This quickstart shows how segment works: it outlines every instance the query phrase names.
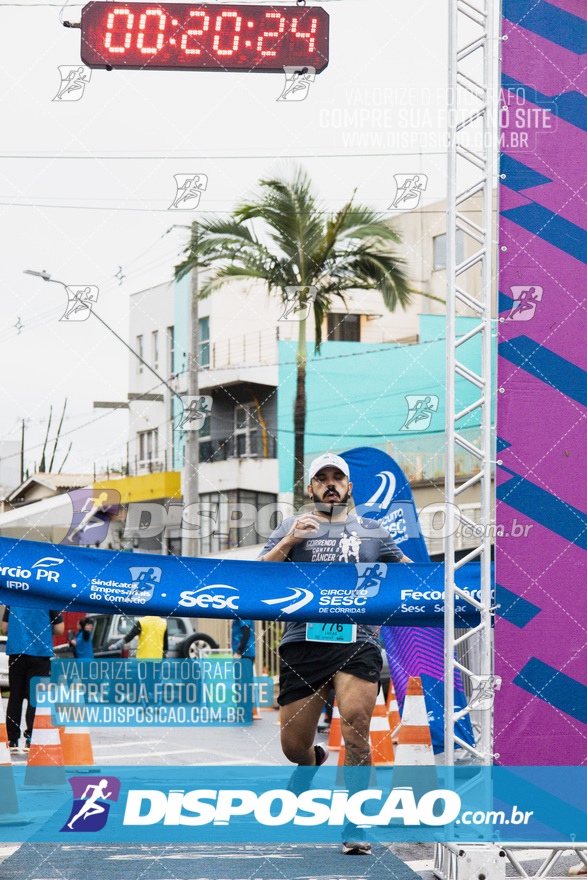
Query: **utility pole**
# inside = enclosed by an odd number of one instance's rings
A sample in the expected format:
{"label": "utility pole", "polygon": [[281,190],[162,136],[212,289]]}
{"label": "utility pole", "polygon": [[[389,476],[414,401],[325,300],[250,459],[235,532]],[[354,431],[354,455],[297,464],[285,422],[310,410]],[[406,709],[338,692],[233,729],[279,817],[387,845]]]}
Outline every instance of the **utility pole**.
{"label": "utility pole", "polygon": [[21,424],[21,439],[20,462],[20,479],[21,485],[24,481],[24,455],[25,433],[25,420],[23,417]]}
{"label": "utility pole", "polygon": [[[188,356],[188,395],[192,398],[199,398],[199,333],[198,300],[198,270],[197,264],[191,268],[191,290],[189,316],[190,328],[190,350]],[[182,489],[184,509],[197,504],[199,500],[199,430],[190,430],[185,432],[183,483]],[[199,529],[190,526],[190,522],[195,525],[200,517],[191,512],[182,528],[181,556],[196,557],[199,552]],[[197,255],[198,233],[197,222],[192,224],[192,246]],[[194,506],[193,511],[198,510]]]}

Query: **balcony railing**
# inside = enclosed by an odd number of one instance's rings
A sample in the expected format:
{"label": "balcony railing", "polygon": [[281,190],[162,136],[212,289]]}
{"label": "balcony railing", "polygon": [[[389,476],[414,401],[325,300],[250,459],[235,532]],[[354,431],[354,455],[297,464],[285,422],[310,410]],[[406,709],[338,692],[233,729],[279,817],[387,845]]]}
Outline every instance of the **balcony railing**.
{"label": "balcony railing", "polygon": [[261,433],[248,436],[248,443],[245,435],[233,435],[224,439],[206,440],[200,440],[199,447],[199,459],[200,463],[224,461],[239,458],[252,458],[256,459],[263,458],[276,458],[276,439],[268,434],[266,441],[266,449]]}
{"label": "balcony railing", "polygon": [[204,364],[211,369],[216,369],[247,364],[276,364],[278,360],[277,353],[277,334],[275,330],[266,329],[252,332],[239,336],[208,343],[208,363]]}

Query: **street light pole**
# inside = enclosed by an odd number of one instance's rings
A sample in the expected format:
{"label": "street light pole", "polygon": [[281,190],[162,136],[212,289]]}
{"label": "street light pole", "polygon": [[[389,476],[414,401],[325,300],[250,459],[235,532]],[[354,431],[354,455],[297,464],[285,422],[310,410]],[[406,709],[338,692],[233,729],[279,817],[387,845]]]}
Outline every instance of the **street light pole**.
{"label": "street light pole", "polygon": [[[181,397],[169,384],[166,380],[162,378],[154,368],[149,364],[104,320],[91,308],[90,313],[132,353],[158,380],[162,384],[174,395],[179,399],[183,406],[183,402]],[[31,270],[23,270],[23,273],[42,278],[45,282],[56,283],[64,287],[67,292],[69,290],[68,285],[58,279],[54,279],[45,271],[39,272]]]}
{"label": "street light pole", "polygon": [[[188,395],[196,400],[199,396],[199,327],[198,300],[199,286],[197,263],[191,270],[190,281],[191,279],[189,318],[189,331],[190,348],[188,356]],[[185,431],[184,463],[182,493],[185,512],[190,507],[196,512],[199,499],[199,429]],[[189,528],[189,523],[198,523],[199,516],[189,513],[184,519],[184,524],[182,528],[181,556],[196,557],[200,551],[199,544],[198,529]],[[192,245],[197,251],[198,235],[197,223],[193,222],[192,227]]]}

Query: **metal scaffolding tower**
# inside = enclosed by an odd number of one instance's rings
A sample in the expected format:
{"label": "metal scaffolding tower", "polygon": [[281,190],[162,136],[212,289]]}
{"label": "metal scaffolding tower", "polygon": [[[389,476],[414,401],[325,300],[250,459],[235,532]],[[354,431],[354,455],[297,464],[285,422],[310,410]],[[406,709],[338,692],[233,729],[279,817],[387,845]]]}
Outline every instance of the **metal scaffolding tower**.
{"label": "metal scaffolding tower", "polygon": [[[497,151],[495,117],[496,91],[494,79],[495,27],[496,3],[492,0],[450,0],[449,49],[449,115],[447,225],[446,440],[445,496],[446,509],[445,566],[445,764],[454,764],[454,747],[464,748],[482,765],[492,764],[492,711],[481,711],[480,735],[474,748],[455,735],[455,723],[475,707],[470,703],[458,713],[454,707],[454,676],[457,668],[469,684],[467,691],[475,693],[482,682],[491,685],[493,669],[492,632],[491,533],[492,423],[492,339],[493,216],[494,163]],[[454,586],[454,574],[458,568],[477,557],[481,561],[481,594],[476,599]],[[458,487],[455,482],[455,444],[474,455],[479,463],[479,472]],[[471,603],[480,613],[480,625],[455,638],[455,601]],[[461,494],[479,482],[481,491],[480,523],[473,523],[458,509],[457,502]],[[480,372],[476,373],[459,361],[459,347],[479,333],[482,353]],[[463,558],[456,562],[454,533],[459,524],[470,527],[479,544]],[[473,444],[459,432],[461,420],[476,409],[480,409],[481,435],[479,446]],[[458,337],[456,327],[457,307],[460,302],[478,319],[474,329]],[[478,668],[473,672],[455,659],[455,648],[475,643]],[[457,376],[476,389],[476,401],[462,408],[456,394]],[[479,223],[462,213],[463,204],[472,199],[480,202]],[[466,244],[462,262],[457,263],[457,231],[462,231]],[[481,287],[477,284],[479,267],[481,271]]]}

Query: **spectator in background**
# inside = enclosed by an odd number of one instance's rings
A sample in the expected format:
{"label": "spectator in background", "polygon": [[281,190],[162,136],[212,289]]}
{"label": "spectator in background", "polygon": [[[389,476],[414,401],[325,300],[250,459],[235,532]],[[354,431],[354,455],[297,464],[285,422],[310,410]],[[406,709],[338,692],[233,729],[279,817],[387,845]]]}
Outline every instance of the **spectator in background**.
{"label": "spectator in background", "polygon": [[255,626],[253,620],[241,620],[239,617],[232,620],[232,649],[234,659],[249,659],[254,666],[255,654]]}
{"label": "spectator in background", "polygon": [[168,649],[167,623],[165,619],[157,616],[146,616],[138,619],[132,629],[125,636],[108,647],[109,651],[118,650],[125,644],[131,642],[135,636],[139,636],[136,658],[141,659],[160,659],[164,656]]}
{"label": "spectator in background", "polygon": [[78,631],[76,635],[68,638],[68,642],[76,659],[83,660],[89,660],[94,659],[94,655],[92,642],[93,622],[90,618],[83,618],[78,621]]}
{"label": "spectator in background", "polygon": [[61,635],[64,631],[64,621],[61,613],[53,610],[35,609],[18,606],[6,606],[2,622],[2,633],[7,634],[6,653],[9,658],[9,685],[10,693],[6,713],[7,734],[10,752],[15,753],[19,750],[18,744],[21,736],[21,720],[24,699],[27,703],[24,753],[29,751],[35,715],[35,706],[31,704],[30,693],[31,680],[36,677],[49,677],[51,669],[51,658],[53,654],[53,635]]}

